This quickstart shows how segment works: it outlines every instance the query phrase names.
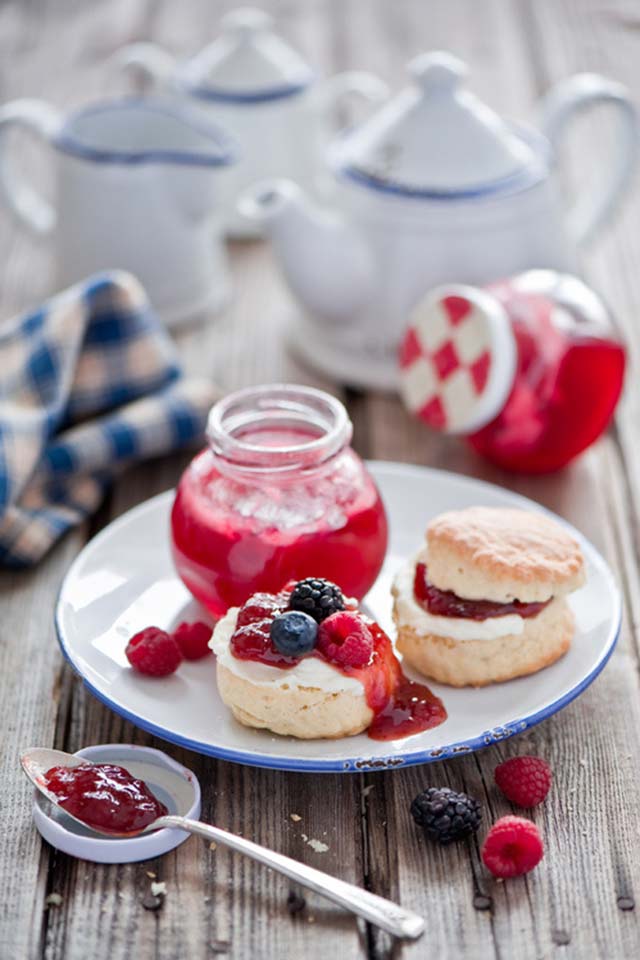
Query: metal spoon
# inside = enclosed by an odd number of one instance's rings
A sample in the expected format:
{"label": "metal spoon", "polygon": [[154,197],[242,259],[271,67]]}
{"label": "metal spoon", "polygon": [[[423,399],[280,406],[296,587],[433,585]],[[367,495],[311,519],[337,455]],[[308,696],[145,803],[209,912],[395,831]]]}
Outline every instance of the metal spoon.
{"label": "metal spoon", "polygon": [[[121,835],[90,828],[97,833],[115,837],[129,838],[163,828],[177,828],[227,846],[260,862],[358,915],[397,937],[417,940],[425,930],[425,921],[420,916],[392,902],[248,840],[217,827],[181,816],[167,815],[157,819],[142,830]],[[59,806],[57,799],[44,785],[44,773],[55,766],[74,767],[89,762],[85,759],[56,750],[41,748],[32,748],[22,753],[20,759],[23,770],[39,791],[55,806]],[[67,816],[86,826],[81,820],[64,811]]]}

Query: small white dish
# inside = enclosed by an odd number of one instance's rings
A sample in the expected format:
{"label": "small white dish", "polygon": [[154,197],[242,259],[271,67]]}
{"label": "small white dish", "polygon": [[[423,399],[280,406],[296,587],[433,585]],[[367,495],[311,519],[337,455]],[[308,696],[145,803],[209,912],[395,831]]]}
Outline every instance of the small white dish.
{"label": "small white dish", "polygon": [[[162,679],[139,676],[129,666],[124,652],[131,635],[149,624],[172,629],[180,620],[202,618],[202,614],[175,572],[170,552],[169,519],[174,493],[169,491],[143,503],[115,521],[88,544],[70,568],[62,586],[56,612],[56,626],[63,653],[93,693],[116,712],[158,736],[204,754],[251,765],[297,771],[350,772],[430,762],[472,751],[519,733],[557,712],[579,695],[599,675],[614,647],[620,629],[621,597],[612,574],[602,556],[580,533],[558,518],[580,542],[586,559],[587,583],[569,599],[576,617],[576,636],[568,653],[554,665],[533,675],[479,689],[428,685],[443,701],[449,716],[442,725],[408,738],[384,742],[372,740],[366,734],[335,740],[295,740],[244,727],[235,721],[217,693],[214,657],[183,664],[174,675]],[[375,461],[368,465],[382,495],[388,513],[390,536],[384,569],[365,600],[370,612],[393,637],[390,585],[393,575],[420,546],[428,522],[442,511],[480,505],[545,510],[539,504],[497,486],[439,470]]]}
{"label": "small white dish", "polygon": [[[103,837],[80,825],[58,808],[52,806],[40,792],[34,791],[33,820],[42,837],[55,848],[76,858],[99,863],[130,863],[154,858],[169,852],[191,836],[183,830],[163,829],[148,834],[126,839]],[[170,813],[198,819],[201,807],[201,793],[198,779],[192,771],[182,766],[162,751],[148,747],[129,744],[104,744],[86,747],[75,754],[95,763],[113,763],[121,765],[133,775],[145,782],[160,801],[166,805]]]}

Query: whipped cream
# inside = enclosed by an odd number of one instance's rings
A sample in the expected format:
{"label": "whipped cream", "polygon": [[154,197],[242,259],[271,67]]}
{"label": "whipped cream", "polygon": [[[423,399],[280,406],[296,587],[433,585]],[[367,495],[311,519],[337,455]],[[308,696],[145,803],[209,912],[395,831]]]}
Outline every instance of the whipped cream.
{"label": "whipped cream", "polygon": [[236,658],[230,648],[230,641],[235,629],[239,608],[231,608],[217,624],[209,644],[216,657],[218,662],[240,678],[261,686],[280,687],[300,687],[320,689],[328,693],[351,692],[364,695],[364,687],[357,678],[344,675],[339,669],[315,656],[302,657],[294,667],[284,669],[259,662]]}
{"label": "whipped cream", "polygon": [[450,638],[457,641],[478,640],[489,641],[505,636],[522,634],[525,624],[524,620],[519,614],[513,614],[481,620],[433,615],[423,608],[415,599],[414,590],[415,567],[417,562],[425,562],[425,552],[423,551],[397,573],[394,583],[396,598],[395,607],[399,621],[421,633],[426,633]]}

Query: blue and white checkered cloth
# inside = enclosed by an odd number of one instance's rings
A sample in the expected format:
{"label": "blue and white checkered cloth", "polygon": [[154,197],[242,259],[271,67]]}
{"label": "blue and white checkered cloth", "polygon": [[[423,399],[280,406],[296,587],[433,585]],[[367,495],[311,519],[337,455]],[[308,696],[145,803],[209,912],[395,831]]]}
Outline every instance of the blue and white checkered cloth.
{"label": "blue and white checkered cloth", "polygon": [[126,463],[168,452],[201,437],[215,391],[208,382],[182,380],[172,341],[162,328],[138,281],[124,272],[100,274],[61,293],[37,309],[0,327],[0,565],[20,568],[36,563],[62,534],[97,508],[113,475]]}

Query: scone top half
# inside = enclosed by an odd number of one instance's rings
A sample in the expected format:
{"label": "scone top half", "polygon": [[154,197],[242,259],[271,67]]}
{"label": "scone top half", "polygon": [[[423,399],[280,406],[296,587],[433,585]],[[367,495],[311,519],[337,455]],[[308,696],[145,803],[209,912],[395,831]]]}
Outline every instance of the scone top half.
{"label": "scone top half", "polygon": [[568,594],[582,585],[585,578],[583,557],[578,542],[558,523],[542,514],[507,508],[474,507],[440,514],[426,529],[428,579],[438,589],[455,593],[459,597],[471,600],[488,600],[500,603],[508,603],[516,600],[526,603],[542,602]]}

